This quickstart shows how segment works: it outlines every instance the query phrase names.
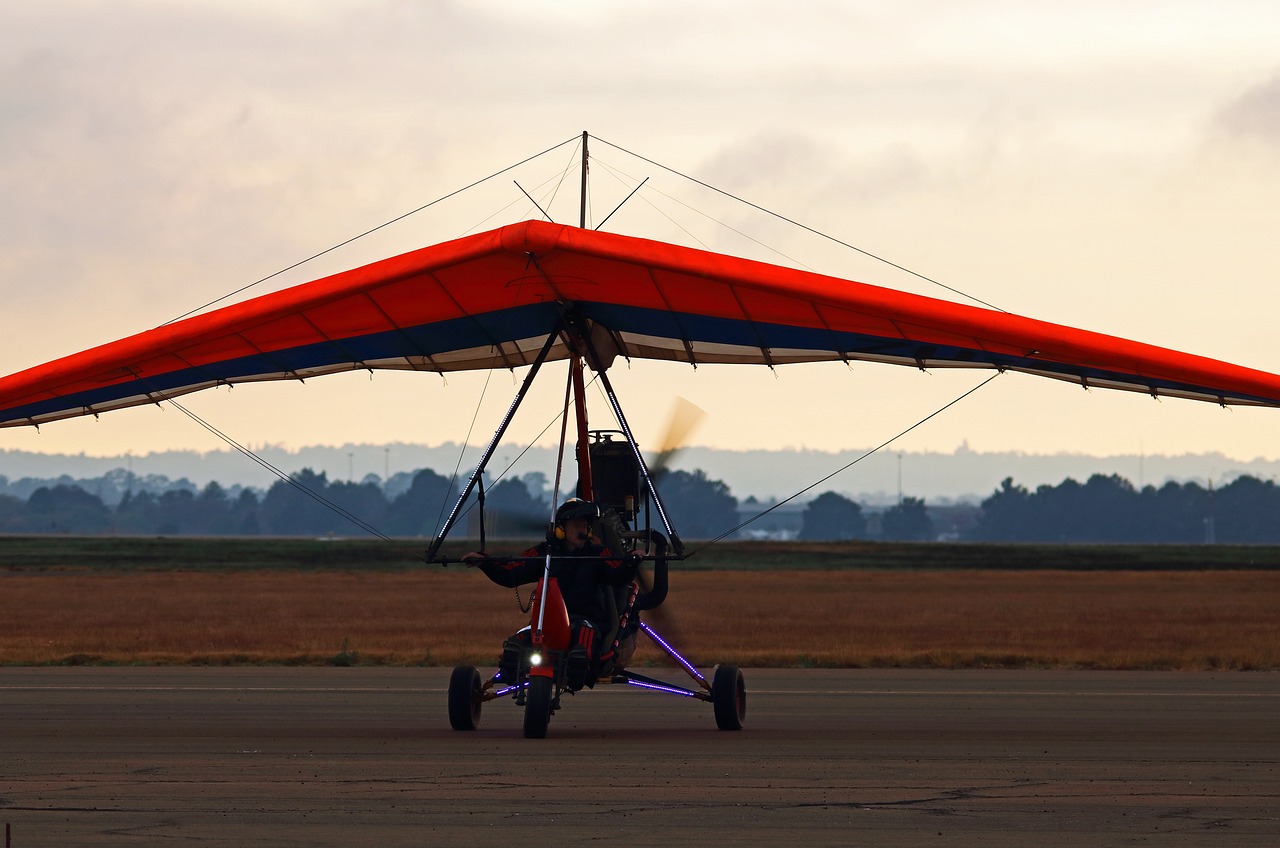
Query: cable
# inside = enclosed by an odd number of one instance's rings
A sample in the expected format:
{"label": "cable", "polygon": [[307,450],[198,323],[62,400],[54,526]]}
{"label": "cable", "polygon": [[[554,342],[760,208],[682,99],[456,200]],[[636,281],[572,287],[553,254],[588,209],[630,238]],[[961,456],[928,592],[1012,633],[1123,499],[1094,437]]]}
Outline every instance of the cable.
{"label": "cable", "polygon": [[721,189],[598,137],[594,136],[596,140],[647,163],[715,192],[730,199],[828,240],[921,279],[1001,313],[1006,311],[981,299],[863,249]]}
{"label": "cable", "polygon": [[456,485],[461,464],[471,435],[473,431],[489,385],[494,369],[490,368],[486,370],[486,376],[479,399],[474,410],[467,434],[462,443],[459,456],[437,518],[437,522],[433,536],[437,536],[450,499]]}
{"label": "cable", "polygon": [[[559,412],[557,415],[553,416],[537,435],[499,473],[493,477],[492,484],[496,484],[503,479],[508,472],[527,454],[546,433],[551,427],[561,420],[562,416]],[[551,507],[553,514],[558,502],[559,485],[557,481],[552,498]],[[465,517],[478,504],[473,500],[461,510],[460,517]],[[599,375],[597,374],[586,384],[586,388],[598,385]]]}
{"label": "cable", "polygon": [[[651,191],[720,226],[772,253],[806,270],[815,271],[812,267],[720,219],[706,213],[659,189],[651,187]],[[705,244],[663,210],[654,204],[648,198],[640,197],[644,202],[674,225],[705,247]],[[627,184],[614,172],[614,168],[597,157],[594,161],[599,164],[616,180],[624,186]],[[635,182],[635,177],[620,169],[616,170]],[[644,184],[636,187],[635,192]]]}
{"label": "cable", "polygon": [[396,541],[349,511],[309,488],[239,443],[204,419],[173,399],[165,396],[164,400],[231,447],[273,474],[286,483],[375,537],[387,542]]}
{"label": "cable", "polygon": [[[806,487],[705,543],[704,547],[714,544],[733,534],[783,505],[795,499],[889,445],[976,392],[1005,372],[998,371],[983,381],[928,415],[877,446],[867,451],[849,463],[814,482]],[[690,557],[696,554],[697,549],[686,555]]]}
{"label": "cable", "polygon": [[578,149],[575,149],[574,154],[561,173],[559,179],[550,194],[550,198],[547,203],[549,209],[554,203],[559,191],[568,175],[573,168],[574,164],[581,160],[577,158]]}
{"label": "cable", "polygon": [[581,136],[574,136],[547,149],[526,158],[507,167],[380,224],[277,271],[165,322],[159,326],[166,326],[190,316],[311,261],[349,244],[475,187],[581,138]]}

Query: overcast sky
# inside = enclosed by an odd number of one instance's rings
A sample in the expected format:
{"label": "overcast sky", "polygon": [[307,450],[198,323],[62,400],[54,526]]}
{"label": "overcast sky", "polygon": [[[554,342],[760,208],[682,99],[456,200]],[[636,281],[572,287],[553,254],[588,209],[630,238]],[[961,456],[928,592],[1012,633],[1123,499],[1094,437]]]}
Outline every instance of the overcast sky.
{"label": "overcast sky", "polygon": [[[591,219],[600,221],[640,179],[651,180],[606,226],[611,230],[724,250],[947,298],[950,292],[720,197],[625,152],[632,151],[1009,311],[1280,372],[1275,327],[1280,310],[1280,8],[1269,2],[749,2],[232,2],[45,2],[0,4],[0,373],[9,373],[160,324],[585,131],[593,133]],[[676,394],[707,410],[695,442],[725,447],[851,448],[878,444],[984,380],[988,372],[929,373],[878,365],[697,369],[641,362],[611,373],[641,438],[653,444]],[[895,444],[895,449],[1175,454],[1216,450],[1241,459],[1280,456],[1280,410],[1249,410],[1099,391],[1007,374]],[[520,375],[352,375],[193,394],[187,405],[242,443],[286,445],[462,441],[484,442],[494,430]],[[554,189],[577,151],[576,142],[246,292],[251,295],[534,214],[511,179],[551,204],[560,221],[576,222],[576,174]],[[97,454],[225,446],[174,410],[147,408],[0,432],[0,448]],[[562,378],[549,376],[511,432],[514,441],[530,440],[556,413]]]}

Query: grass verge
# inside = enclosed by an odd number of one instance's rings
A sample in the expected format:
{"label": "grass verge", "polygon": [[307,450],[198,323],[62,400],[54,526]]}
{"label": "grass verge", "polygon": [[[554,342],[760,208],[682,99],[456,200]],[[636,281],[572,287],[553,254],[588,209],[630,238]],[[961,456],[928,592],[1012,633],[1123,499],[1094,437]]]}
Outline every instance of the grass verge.
{"label": "grass verge", "polygon": [[[681,571],[732,570],[986,570],[1145,571],[1280,570],[1280,546],[1219,545],[890,543],[886,542],[722,542],[711,546],[695,541],[688,543],[689,557],[677,566]],[[86,569],[100,571],[195,570],[415,570],[422,567],[428,539],[385,541],[362,539],[80,536],[0,535],[0,569],[23,571],[58,569]],[[448,542],[442,552],[456,558],[474,547],[475,541]],[[494,551],[519,551],[531,544],[527,541],[501,540],[490,545]]]}
{"label": "grass verge", "polygon": [[[649,620],[702,667],[728,662],[748,666],[883,667],[1009,667],[1274,670],[1280,668],[1280,571],[824,570],[681,571],[672,575],[670,600]],[[512,593],[465,569],[327,570],[320,569],[106,570],[58,569],[0,572],[5,625],[0,631],[0,664],[385,664],[410,665],[493,664],[502,639],[524,623]],[[652,648],[641,647],[638,664],[664,662]]]}

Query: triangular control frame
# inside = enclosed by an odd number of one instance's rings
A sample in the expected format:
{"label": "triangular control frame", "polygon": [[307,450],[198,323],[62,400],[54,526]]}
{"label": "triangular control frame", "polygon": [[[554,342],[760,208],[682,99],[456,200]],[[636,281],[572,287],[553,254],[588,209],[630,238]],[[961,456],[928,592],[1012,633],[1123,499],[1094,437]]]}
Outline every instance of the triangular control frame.
{"label": "triangular control frame", "polygon": [[[651,472],[635,439],[607,373],[608,366],[598,355],[592,341],[589,324],[574,308],[573,303],[561,303],[561,320],[559,326],[548,336],[500,423],[426,554],[426,561],[446,565],[463,561],[440,555],[442,545],[465,511],[465,505],[472,493],[482,489],[483,475],[505,433],[556,342],[561,339],[574,353],[569,359],[573,403],[577,427],[578,497],[593,501],[595,490],[591,458],[592,432],[589,427],[586,409],[584,369],[588,366],[595,372],[616,418],[638,475],[644,503],[644,528],[633,535],[646,540],[651,536],[650,517],[654,512],[670,542],[671,553],[666,559],[684,559],[684,545],[674,527],[656,486]],[[637,506],[616,516],[626,522],[639,521],[640,511]],[[558,462],[563,463],[563,439]],[[483,547],[483,516],[481,530]],[[570,414],[566,403],[565,415]]]}

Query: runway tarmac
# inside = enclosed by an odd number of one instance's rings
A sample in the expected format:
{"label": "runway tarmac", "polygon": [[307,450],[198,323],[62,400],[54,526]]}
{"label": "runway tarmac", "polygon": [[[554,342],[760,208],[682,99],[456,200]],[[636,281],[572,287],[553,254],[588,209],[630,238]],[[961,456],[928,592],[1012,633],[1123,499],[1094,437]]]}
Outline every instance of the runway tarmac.
{"label": "runway tarmac", "polygon": [[520,711],[508,701],[487,704],[478,732],[450,731],[444,703],[449,669],[361,668],[0,668],[0,820],[11,827],[13,848],[89,845],[407,845],[634,844],[957,846],[1045,845],[1272,846],[1280,844],[1280,675],[1265,673],[1147,673],[1027,671],[747,670],[748,716],[742,732],[717,732],[708,703],[611,686],[566,699],[545,740],[522,739]]}

